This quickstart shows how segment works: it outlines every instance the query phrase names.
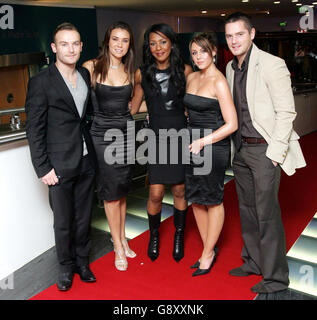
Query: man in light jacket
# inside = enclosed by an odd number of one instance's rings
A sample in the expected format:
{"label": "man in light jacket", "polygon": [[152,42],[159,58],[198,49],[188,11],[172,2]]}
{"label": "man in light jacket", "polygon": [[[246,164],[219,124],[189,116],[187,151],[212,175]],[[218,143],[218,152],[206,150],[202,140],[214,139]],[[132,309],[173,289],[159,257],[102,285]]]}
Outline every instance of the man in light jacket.
{"label": "man in light jacket", "polygon": [[294,174],[296,168],[303,168],[306,164],[298,141],[299,137],[293,129],[293,122],[296,116],[294,101],[291,85],[290,74],[283,60],[259,49],[253,42],[255,31],[248,16],[242,13],[234,13],[225,20],[225,33],[227,44],[234,57],[228,64],[226,70],[227,79],[232,92],[238,116],[239,128],[233,135],[234,154],[233,163],[233,169],[238,197],[243,241],[242,258],[245,264],[229,271],[232,276],[247,276],[253,274],[262,275],[264,279],[251,288],[253,292],[265,294],[281,291],[287,289],[289,284],[289,273],[286,252],[285,236],[280,211],[278,196],[281,168],[289,175]]}

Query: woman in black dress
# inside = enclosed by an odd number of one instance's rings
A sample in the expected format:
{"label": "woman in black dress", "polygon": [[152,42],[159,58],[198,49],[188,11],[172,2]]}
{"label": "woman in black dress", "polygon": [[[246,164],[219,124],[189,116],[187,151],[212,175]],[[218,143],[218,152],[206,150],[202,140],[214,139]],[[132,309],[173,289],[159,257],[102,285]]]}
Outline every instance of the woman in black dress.
{"label": "woman in black dress", "polygon": [[[230,150],[230,144],[229,135],[237,129],[237,117],[231,94],[225,77],[216,67],[213,61],[217,51],[214,39],[211,34],[203,33],[195,36],[191,41],[189,46],[193,62],[199,68],[198,72],[190,74],[187,80],[186,94],[184,98],[184,102],[188,110],[189,122],[189,129],[192,139],[190,146],[190,152],[192,153],[191,162],[186,169],[186,199],[192,202],[193,211],[203,244],[203,251],[200,258],[191,268],[197,268],[192,276],[202,275],[209,272],[216,259],[217,250],[215,246],[223,226],[224,218],[223,196],[225,171],[229,162]],[[195,159],[199,155],[204,158],[205,164],[211,160],[208,172],[198,172],[197,169],[201,169],[201,165]],[[204,133],[206,129],[212,132],[208,134]]]}
{"label": "woman in black dress", "polygon": [[[184,166],[182,162],[181,141],[175,142],[168,139],[158,140],[159,129],[174,129],[178,131],[186,127],[186,118],[184,112],[183,98],[185,91],[186,76],[192,71],[191,67],[183,63],[176,41],[176,34],[168,24],[156,24],[148,28],[144,35],[143,56],[143,66],[135,72],[135,87],[131,113],[137,112],[141,99],[144,94],[149,116],[149,126],[156,134],[156,164],[148,164],[149,181],[150,187],[147,208],[150,232],[150,238],[148,250],[148,255],[153,261],[159,256],[159,229],[161,218],[161,210],[166,184],[172,185],[172,191],[174,199],[174,224],[176,229],[174,239],[173,257],[177,262],[184,257],[184,233],[187,203],[184,197]],[[178,158],[176,164],[171,163],[170,150],[174,150],[178,146]],[[167,160],[164,165],[158,161],[163,152],[159,150],[159,144],[167,151],[165,155]]]}
{"label": "woman in black dress", "polygon": [[[92,95],[94,110],[94,117],[91,129],[91,133],[97,156],[98,161],[97,184],[98,197],[104,201],[104,206],[114,246],[115,256],[115,265],[118,270],[125,271],[128,265],[126,257],[133,258],[137,255],[129,248],[125,234],[126,198],[132,179],[132,167],[127,158],[129,144],[127,140],[135,137],[128,132],[128,123],[133,120],[129,110],[128,104],[132,96],[134,76],[134,50],[132,30],[125,22],[115,22],[107,28],[101,53],[96,59],[88,61],[83,65],[91,72],[93,90]],[[120,133],[121,140],[114,140],[112,135],[116,133],[112,129]],[[112,148],[116,148],[116,162],[112,158]]]}

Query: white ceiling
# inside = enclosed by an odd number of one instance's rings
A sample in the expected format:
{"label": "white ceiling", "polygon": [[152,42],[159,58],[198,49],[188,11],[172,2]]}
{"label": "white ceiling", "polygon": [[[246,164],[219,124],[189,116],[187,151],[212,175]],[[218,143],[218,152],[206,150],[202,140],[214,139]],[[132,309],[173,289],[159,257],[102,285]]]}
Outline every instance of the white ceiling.
{"label": "white ceiling", "polygon": [[[229,14],[235,11],[242,11],[250,15],[263,15],[267,14],[267,11],[270,11],[270,15],[283,17],[288,16],[294,16],[298,14],[298,10],[296,3],[292,3],[292,0],[280,0],[280,4],[273,4],[274,0],[250,0],[246,3],[242,3],[242,0],[73,0],[44,0],[4,1],[0,0],[0,2],[9,3],[27,4],[69,6],[87,6],[91,7],[96,6],[108,8],[126,9],[148,11],[170,14],[176,16],[187,16],[220,17],[221,13]],[[311,5],[315,0],[298,0],[298,3],[302,3],[304,5]],[[200,10],[204,9],[208,10],[207,14],[202,14]]]}

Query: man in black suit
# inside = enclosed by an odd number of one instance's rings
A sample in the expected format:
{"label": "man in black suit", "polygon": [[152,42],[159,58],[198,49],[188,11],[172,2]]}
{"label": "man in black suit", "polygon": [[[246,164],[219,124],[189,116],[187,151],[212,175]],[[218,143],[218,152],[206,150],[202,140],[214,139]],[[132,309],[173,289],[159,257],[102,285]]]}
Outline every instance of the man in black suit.
{"label": "man in black suit", "polygon": [[78,30],[71,23],[63,23],[57,27],[51,47],[56,56],[56,62],[35,76],[29,81],[26,102],[27,125],[26,130],[30,148],[32,161],[37,175],[49,189],[49,200],[54,216],[54,228],[57,256],[60,268],[57,284],[58,289],[62,291],[68,290],[72,284],[74,272],[78,273],[82,281],[95,283],[96,279],[89,267],[89,252],[91,242],[89,236],[94,187],[95,165],[93,145],[88,130],[86,118],[87,107],[90,95],[90,74],[85,68],[76,66],[82,50],[82,44]]}

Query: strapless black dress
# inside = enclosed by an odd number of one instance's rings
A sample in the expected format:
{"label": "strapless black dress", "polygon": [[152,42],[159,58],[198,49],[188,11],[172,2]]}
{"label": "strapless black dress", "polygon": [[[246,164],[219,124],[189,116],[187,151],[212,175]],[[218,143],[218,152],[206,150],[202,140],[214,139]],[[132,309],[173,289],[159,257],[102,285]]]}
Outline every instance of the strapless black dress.
{"label": "strapless black dress", "polygon": [[[186,166],[185,175],[185,197],[189,202],[205,205],[215,205],[223,202],[224,185],[225,171],[229,163],[230,151],[230,141],[229,137],[215,143],[204,147],[199,154],[200,160],[203,158],[205,162],[200,164],[197,156],[191,154],[190,159],[190,164]],[[217,99],[209,98],[190,94],[186,94],[184,98],[184,102],[188,109],[189,121],[188,128],[190,133],[191,141],[195,140],[206,135],[222,126],[224,122],[221,112],[219,103]],[[206,161],[209,161],[210,166],[206,165]],[[201,169],[205,166],[204,170]]]}
{"label": "strapless black dress", "polygon": [[132,178],[132,170],[131,151],[134,157],[133,151],[129,150],[134,144],[128,143],[128,139],[134,139],[134,131],[128,132],[128,130],[133,130],[131,123],[133,120],[128,107],[128,103],[131,98],[131,93],[132,89],[131,85],[119,86],[110,86],[97,83],[95,89],[92,93],[94,112],[94,117],[91,129],[91,134],[95,149],[98,163],[97,178],[97,193],[99,199],[108,201],[117,200],[127,195],[130,189]]}

